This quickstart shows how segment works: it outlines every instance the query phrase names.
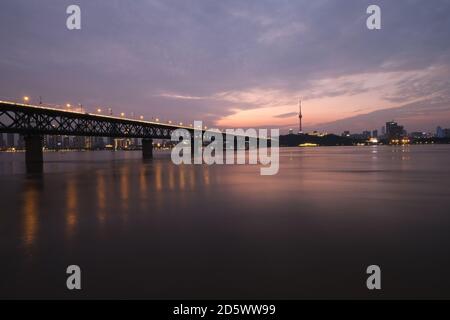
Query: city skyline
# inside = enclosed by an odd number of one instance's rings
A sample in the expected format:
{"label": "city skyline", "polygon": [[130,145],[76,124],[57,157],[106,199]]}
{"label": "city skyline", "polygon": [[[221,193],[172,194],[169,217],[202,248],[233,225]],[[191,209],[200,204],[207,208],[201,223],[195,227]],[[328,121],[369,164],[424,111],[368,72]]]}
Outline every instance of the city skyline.
{"label": "city skyline", "polygon": [[[129,4],[114,0],[102,5],[86,1],[79,1],[83,16],[83,29],[73,32],[65,28],[65,5],[59,8],[50,1],[33,2],[7,0],[0,14],[2,40],[6,43],[0,63],[4,76],[0,81],[2,99],[19,99],[27,94],[36,104],[41,98],[44,103],[80,103],[91,108],[99,106],[112,108],[116,112],[133,113],[185,122],[201,119],[213,127],[279,127],[286,133],[290,127],[297,127],[297,98],[302,95],[305,131],[319,130],[339,133],[344,130],[359,131],[376,128],[387,119],[394,119],[413,130],[433,131],[438,125],[450,127],[450,47],[445,33],[450,24],[444,13],[449,7],[448,2],[378,1],[383,13],[383,28],[372,32],[365,27],[367,1],[349,1],[339,4],[331,1],[309,2],[265,2],[248,4],[229,0],[225,6],[218,3],[197,3],[193,6],[181,1],[172,2],[152,1]],[[15,24],[13,19],[21,19],[21,24]]]}

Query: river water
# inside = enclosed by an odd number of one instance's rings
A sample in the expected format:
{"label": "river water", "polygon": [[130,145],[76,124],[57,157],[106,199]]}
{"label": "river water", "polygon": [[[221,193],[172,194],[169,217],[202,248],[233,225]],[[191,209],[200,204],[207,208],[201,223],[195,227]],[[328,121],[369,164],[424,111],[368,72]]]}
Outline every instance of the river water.
{"label": "river water", "polygon": [[[26,174],[23,153],[0,153],[0,298],[181,298],[275,298],[279,299],[326,298],[450,298],[450,145],[431,146],[284,148],[280,150],[280,172],[274,176],[260,176],[259,165],[210,166],[204,165],[173,165],[167,152],[155,152],[155,159],[143,162],[140,152],[61,152],[45,154],[44,174]],[[382,291],[373,292],[366,288],[366,267],[373,264],[381,266]],[[82,269],[82,291],[66,290],[66,267],[77,264]]]}

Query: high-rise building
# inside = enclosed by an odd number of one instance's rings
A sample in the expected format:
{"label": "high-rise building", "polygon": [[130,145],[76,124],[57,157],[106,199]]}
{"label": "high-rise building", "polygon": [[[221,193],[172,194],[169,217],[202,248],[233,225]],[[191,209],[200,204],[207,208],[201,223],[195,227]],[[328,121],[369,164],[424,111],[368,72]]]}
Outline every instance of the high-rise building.
{"label": "high-rise building", "polygon": [[378,130],[373,130],[372,133],[372,138],[378,138]]}
{"label": "high-rise building", "polygon": [[87,136],[82,138],[84,138],[84,149],[89,150],[93,149],[93,138],[95,137]]}
{"label": "high-rise building", "polygon": [[444,132],[444,138],[450,138],[450,129],[448,128],[447,128],[443,130]]}
{"label": "high-rise building", "polygon": [[403,126],[398,125],[396,122],[392,121],[386,123],[386,135],[388,139],[398,139],[402,137],[405,134]]}
{"label": "high-rise building", "polygon": [[291,129],[293,128],[289,129],[289,133],[290,135],[293,134],[293,129]]}
{"label": "high-rise building", "polygon": [[51,149],[57,149],[58,147],[58,136],[54,135],[50,135],[49,137],[48,135],[48,148]]}
{"label": "high-rise building", "polygon": [[129,139],[115,139],[115,149],[128,149],[131,143],[131,140]]}
{"label": "high-rise building", "polygon": [[444,138],[445,136],[444,129],[442,129],[439,125],[436,129],[436,137],[439,138]]}
{"label": "high-rise building", "polygon": [[93,140],[93,146],[91,146],[95,149],[103,149],[105,145],[104,140],[104,138],[102,137],[94,137]]}
{"label": "high-rise building", "polygon": [[7,139],[6,146],[9,148],[13,148],[15,145],[15,138],[13,133],[8,133],[7,135]]}
{"label": "high-rise building", "polygon": [[107,137],[106,141],[107,140],[106,146],[107,144],[108,148],[115,148],[115,141],[113,137]]}
{"label": "high-rise building", "polygon": [[20,149],[24,149],[25,147],[25,142],[24,135],[20,134],[18,137],[17,142],[17,147]]}
{"label": "high-rise building", "polygon": [[85,147],[85,138],[81,136],[75,136],[73,139],[73,147],[76,149],[84,149]]}
{"label": "high-rise building", "polygon": [[59,136],[55,136],[56,144],[56,146],[54,146],[58,149],[61,149],[62,148],[63,138],[61,135],[57,135]]}
{"label": "high-rise building", "polygon": [[70,149],[71,145],[70,141],[70,137],[68,136],[63,136],[62,139],[62,148],[65,149]]}

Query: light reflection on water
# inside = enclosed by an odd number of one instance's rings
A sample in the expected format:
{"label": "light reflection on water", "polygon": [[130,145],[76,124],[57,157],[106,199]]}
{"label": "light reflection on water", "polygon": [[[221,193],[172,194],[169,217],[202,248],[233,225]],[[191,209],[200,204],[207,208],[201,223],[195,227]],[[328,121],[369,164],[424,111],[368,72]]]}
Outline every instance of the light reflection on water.
{"label": "light reflection on water", "polygon": [[24,190],[22,204],[23,202],[23,226],[24,224],[23,233],[24,247],[31,247],[33,244],[36,236],[38,225],[38,217],[39,213],[38,206],[38,194],[39,196],[38,188],[32,180],[26,184],[25,191]]}
{"label": "light reflection on water", "polygon": [[79,203],[78,195],[78,191],[76,183],[75,178],[69,175],[67,182],[66,188],[67,188],[65,199],[66,205],[66,234],[68,237],[72,237],[74,233],[78,223],[78,201]]}
{"label": "light reflection on water", "polygon": [[23,154],[0,154],[0,193],[2,197],[0,228],[1,267],[0,297],[71,297],[64,289],[65,266],[79,263],[87,278],[86,297],[194,298],[245,298],[370,297],[364,288],[364,266],[375,263],[387,268],[385,297],[450,297],[450,282],[446,274],[449,267],[450,223],[448,212],[450,205],[450,148],[446,146],[408,146],[404,147],[342,147],[307,149],[281,149],[280,172],[275,176],[259,176],[259,166],[174,166],[167,154],[157,154],[153,161],[143,161],[139,152],[109,152],[55,153],[45,155],[44,174],[24,174]]}

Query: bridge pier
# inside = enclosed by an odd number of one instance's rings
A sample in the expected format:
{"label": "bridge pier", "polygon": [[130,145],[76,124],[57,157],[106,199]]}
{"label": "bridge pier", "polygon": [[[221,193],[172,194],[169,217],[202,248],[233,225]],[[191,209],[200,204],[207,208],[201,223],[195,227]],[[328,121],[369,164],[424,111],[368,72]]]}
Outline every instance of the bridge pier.
{"label": "bridge pier", "polygon": [[26,135],[24,136],[25,146],[25,154],[26,162],[27,164],[31,164],[42,163],[43,161],[43,137],[39,135]]}
{"label": "bridge pier", "polygon": [[43,137],[40,135],[24,135],[25,147],[25,159],[27,171],[29,173],[41,172],[43,168]]}
{"label": "bridge pier", "polygon": [[142,148],[143,158],[146,159],[152,159],[153,157],[153,139],[149,138],[144,138],[146,139],[142,139]]}

